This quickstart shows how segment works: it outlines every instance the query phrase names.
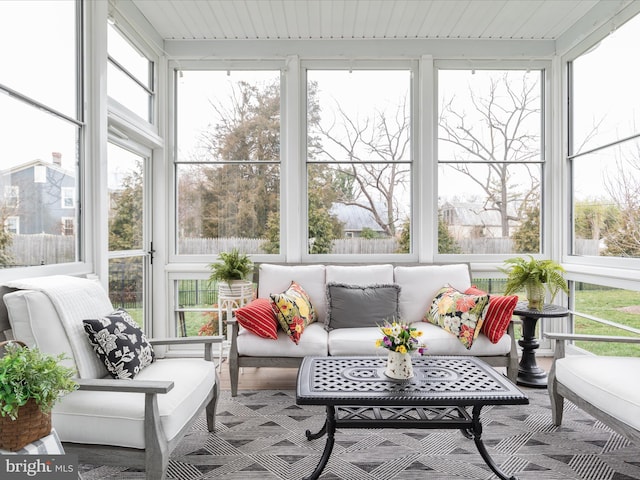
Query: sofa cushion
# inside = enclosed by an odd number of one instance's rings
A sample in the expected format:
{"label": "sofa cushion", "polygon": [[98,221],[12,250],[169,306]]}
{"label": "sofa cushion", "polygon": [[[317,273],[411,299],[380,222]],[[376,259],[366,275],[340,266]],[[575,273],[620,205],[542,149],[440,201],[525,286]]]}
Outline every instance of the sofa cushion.
{"label": "sofa cushion", "polygon": [[489,301],[489,295],[467,295],[446,284],[436,295],[428,312],[425,313],[425,319],[429,322],[434,324],[455,335],[466,348],[470,349],[474,341],[479,334],[483,321],[484,313]]}
{"label": "sofa cushion", "polygon": [[381,336],[380,330],[377,326],[371,327],[343,328],[331,330],[328,335],[328,346],[329,354],[336,356],[343,355],[347,356],[354,355],[377,355],[386,357],[388,354],[388,350],[376,346],[376,342]]}
{"label": "sofa cushion", "polygon": [[[489,305],[482,325],[481,330],[488,338],[493,343],[497,343],[505,333],[513,316],[513,312],[518,302],[518,295],[503,296],[490,294]],[[483,291],[473,286],[465,291],[466,294],[479,295],[487,294]]]}
{"label": "sofa cushion", "polygon": [[83,326],[90,342],[96,354],[104,364],[112,377],[122,379],[132,379],[144,368],[151,364],[155,357],[152,346],[147,342],[146,336],[131,317],[126,310],[119,308],[111,314],[98,319],[89,319],[83,320]]}
{"label": "sofa cushion", "polygon": [[401,289],[399,305],[400,318],[404,321],[410,323],[421,321],[425,313],[429,308],[437,292],[446,283],[463,292],[472,285],[468,264],[453,264],[446,265],[397,266],[394,270],[394,283],[398,284]]}
{"label": "sofa cushion", "polygon": [[290,265],[260,264],[259,271],[258,298],[270,298],[271,293],[280,293],[287,289],[292,281],[294,281],[303,287],[307,293],[316,311],[319,318],[324,319],[326,314],[326,300],[325,265]]}
{"label": "sofa cushion", "polygon": [[426,322],[416,322],[410,325],[423,332],[421,339],[426,346],[426,355],[471,355],[480,357],[487,356],[505,356],[509,354],[511,350],[511,337],[506,333],[496,344],[491,343],[487,337],[482,333],[475,339],[471,348],[467,349],[455,336],[436,325]]}
{"label": "sofa cushion", "polygon": [[330,282],[327,286],[327,297],[328,313],[325,322],[326,328],[330,330],[341,328],[367,327],[380,325],[386,320],[391,321],[398,318],[398,303],[400,288],[394,284],[369,285],[365,286],[336,283]]}
{"label": "sofa cushion", "polygon": [[326,284],[333,283],[357,285],[361,286],[375,284],[395,284],[393,276],[393,266],[389,264],[382,264],[380,265],[364,265],[360,266],[346,265],[330,265],[326,266]]}
{"label": "sofa cushion", "polygon": [[293,280],[288,289],[282,293],[270,295],[272,308],[280,325],[285,333],[290,337],[293,342],[297,344],[306,327],[317,320],[317,315],[309,297],[305,290]]}
{"label": "sofa cushion", "polygon": [[[101,391],[83,391],[79,390],[64,396],[53,409],[52,422],[61,440],[65,442],[111,445],[143,449],[144,445],[144,414],[145,402],[143,393],[124,393]],[[168,441],[173,439],[190,420],[212,390],[216,380],[215,364],[195,358],[182,358],[178,359],[161,359],[151,364],[139,373],[136,380],[174,381],[174,388],[167,393],[158,395],[158,408],[162,427]]]}
{"label": "sofa cushion", "polygon": [[262,298],[257,298],[248,304],[236,310],[235,315],[238,322],[242,327],[263,338],[277,339],[277,333],[278,321],[273,311],[270,299]]}
{"label": "sofa cushion", "polygon": [[635,429],[640,431],[640,398],[638,394],[638,384],[633,378],[640,369],[640,357],[628,357],[575,355],[556,360],[555,364],[557,381],[564,385],[580,397],[588,400],[591,404],[608,414],[626,423]]}
{"label": "sofa cushion", "polygon": [[328,354],[327,345],[327,332],[322,323],[317,322],[307,326],[304,333],[300,338],[298,344],[293,343],[286,334],[282,330],[278,330],[278,336],[276,340],[261,338],[245,330],[241,330],[238,334],[237,339],[237,348],[238,354],[242,356],[263,357],[292,357],[299,358],[309,355],[325,356]]}

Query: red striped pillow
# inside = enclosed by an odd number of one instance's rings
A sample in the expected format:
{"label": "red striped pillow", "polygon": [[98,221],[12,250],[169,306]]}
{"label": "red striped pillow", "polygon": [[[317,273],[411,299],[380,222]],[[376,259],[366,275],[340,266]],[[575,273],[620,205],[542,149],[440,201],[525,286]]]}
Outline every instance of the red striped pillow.
{"label": "red striped pillow", "polygon": [[257,298],[250,303],[236,310],[235,315],[238,323],[249,331],[263,338],[277,339],[277,331],[278,323],[271,306],[270,300],[265,298]]}
{"label": "red striped pillow", "polygon": [[[480,331],[485,334],[492,343],[497,343],[505,333],[513,315],[514,310],[518,301],[518,295],[504,296],[490,294],[489,305]],[[479,295],[487,293],[473,286],[465,291],[466,294]]]}

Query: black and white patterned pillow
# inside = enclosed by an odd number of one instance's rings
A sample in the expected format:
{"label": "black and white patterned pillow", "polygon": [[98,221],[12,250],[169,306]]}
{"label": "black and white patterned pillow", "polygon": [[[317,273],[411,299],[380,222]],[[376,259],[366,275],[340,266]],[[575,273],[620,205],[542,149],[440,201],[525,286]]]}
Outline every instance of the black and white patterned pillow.
{"label": "black and white patterned pillow", "polygon": [[119,308],[111,314],[98,319],[83,320],[84,329],[94,350],[112,376],[118,379],[133,379],[139,371],[153,362],[155,358],[152,346],[148,342],[144,334],[131,317],[124,309]]}

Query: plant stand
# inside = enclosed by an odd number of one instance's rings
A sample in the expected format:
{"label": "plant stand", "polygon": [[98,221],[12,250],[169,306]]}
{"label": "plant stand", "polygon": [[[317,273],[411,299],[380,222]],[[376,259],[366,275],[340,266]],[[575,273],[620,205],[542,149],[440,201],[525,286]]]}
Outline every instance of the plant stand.
{"label": "plant stand", "polygon": [[[253,284],[249,281],[237,281],[229,285],[221,281],[218,285],[218,331],[219,335],[223,335],[225,322],[233,317],[235,310],[250,303],[253,298]],[[219,368],[221,370],[223,350],[227,349],[230,344],[229,332],[227,332],[226,339],[220,347]],[[225,316],[223,321],[223,312]]]}
{"label": "plant stand", "polygon": [[542,310],[529,309],[526,302],[519,302],[514,310],[514,314],[520,316],[522,323],[522,339],[517,342],[522,348],[522,356],[519,364],[517,380],[518,385],[536,388],[547,388],[547,372],[537,366],[535,353],[539,346],[539,342],[535,334],[536,326],[539,318],[553,318],[566,317],[569,312],[567,308],[561,306],[550,304],[544,305]]}

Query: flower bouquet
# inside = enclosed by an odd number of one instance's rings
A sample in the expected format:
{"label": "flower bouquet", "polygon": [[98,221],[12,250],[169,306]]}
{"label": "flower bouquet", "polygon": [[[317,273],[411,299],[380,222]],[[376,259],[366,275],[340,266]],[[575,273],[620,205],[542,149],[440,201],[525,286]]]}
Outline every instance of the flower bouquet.
{"label": "flower bouquet", "polygon": [[421,356],[427,348],[419,340],[423,333],[415,328],[401,322],[391,321],[379,327],[384,337],[376,341],[376,346],[389,350],[385,375],[393,379],[402,380],[406,380],[413,377],[413,369],[411,359],[411,353],[415,351]]}
{"label": "flower bouquet", "polygon": [[376,341],[376,346],[385,348],[391,351],[405,354],[417,351],[421,356],[427,348],[419,340],[423,333],[416,328],[400,322],[393,321],[391,322],[385,322],[385,324],[379,327],[384,337]]}

